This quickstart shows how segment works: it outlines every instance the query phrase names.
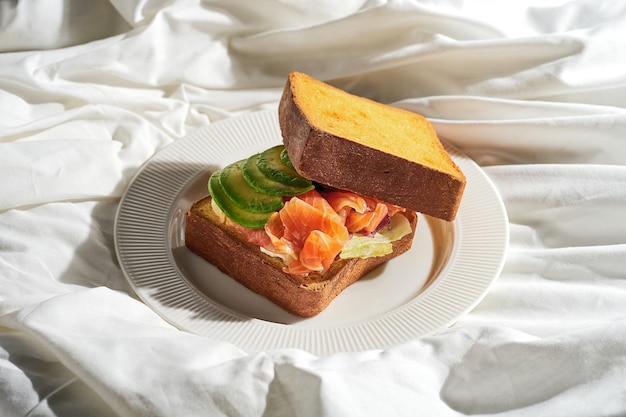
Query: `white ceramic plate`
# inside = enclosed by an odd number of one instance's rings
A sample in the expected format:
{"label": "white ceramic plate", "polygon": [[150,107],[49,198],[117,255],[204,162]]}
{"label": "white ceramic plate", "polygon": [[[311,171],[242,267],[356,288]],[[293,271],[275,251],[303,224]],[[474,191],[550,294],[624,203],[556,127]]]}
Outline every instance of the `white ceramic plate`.
{"label": "white ceramic plate", "polygon": [[481,300],[501,271],[508,242],[508,221],[502,201],[489,179],[476,164],[453,147],[445,146],[467,177],[467,186],[456,220],[450,223],[420,215],[413,247],[409,252],[376,269],[340,294],[325,311],[313,318],[304,319],[288,314],[265,299],[253,293],[188,250],[184,244],[184,216],[191,203],[207,194],[207,180],[213,170],[282,142],[275,112],[263,111],[225,120],[193,133],[169,145],[144,164],[131,183],[121,201],[116,218],[115,231],[116,250],[121,266],[133,289],[142,300],[169,322],[182,329],[211,338],[227,341],[249,351],[285,348],[300,348],[318,355],[327,355],[335,352],[385,348],[420,336],[434,333],[452,324]]}

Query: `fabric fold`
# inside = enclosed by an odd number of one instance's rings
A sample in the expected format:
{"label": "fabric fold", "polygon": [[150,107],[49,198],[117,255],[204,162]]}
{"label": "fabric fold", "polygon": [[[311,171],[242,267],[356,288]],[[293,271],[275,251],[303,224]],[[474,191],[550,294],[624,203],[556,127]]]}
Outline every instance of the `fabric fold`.
{"label": "fabric fold", "polygon": [[[180,0],[100,0],[84,4],[70,0],[51,0],[44,2],[0,2],[0,416],[288,416],[415,415],[504,417],[625,415],[626,411],[623,377],[626,372],[626,227],[622,218],[626,200],[626,60],[625,50],[626,4],[610,0],[527,0],[516,2],[397,0],[352,0],[348,1],[262,0],[251,2]],[[324,357],[291,348],[249,352],[231,344],[177,329],[135,296],[115,254],[115,214],[122,196],[140,167],[165,146],[216,122],[261,109],[276,110],[288,72],[298,70],[351,92],[422,114],[432,121],[441,139],[455,146],[479,164],[500,194],[508,214],[510,239],[502,272],[476,307],[436,335],[410,335],[411,341],[388,349],[334,354]],[[289,325],[308,326],[306,320]]]}

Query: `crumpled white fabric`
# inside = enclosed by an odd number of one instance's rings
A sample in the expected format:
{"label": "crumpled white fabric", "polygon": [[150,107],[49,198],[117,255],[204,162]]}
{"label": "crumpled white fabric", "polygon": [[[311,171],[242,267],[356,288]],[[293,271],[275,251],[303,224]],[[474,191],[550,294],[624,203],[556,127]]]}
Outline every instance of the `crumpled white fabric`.
{"label": "crumpled white fabric", "polygon": [[[51,0],[44,2],[0,2],[0,416],[170,416],[174,415],[277,416],[429,415],[438,416],[626,416],[626,272],[626,228],[622,215],[626,202],[626,5],[610,0],[492,2],[488,1],[364,0],[310,2],[299,0],[243,2],[186,0],[96,1]],[[502,274],[481,303],[447,330],[385,350],[341,353],[322,358],[294,349],[247,352],[225,342],[178,331],[136,298],[122,274],[114,252],[113,223],[119,199],[138,168],[162,147],[199,128],[247,112],[276,107],[288,71],[300,70],[361,95],[424,114],[434,123],[441,138],[452,143],[481,165],[501,194],[509,216],[511,238]]]}

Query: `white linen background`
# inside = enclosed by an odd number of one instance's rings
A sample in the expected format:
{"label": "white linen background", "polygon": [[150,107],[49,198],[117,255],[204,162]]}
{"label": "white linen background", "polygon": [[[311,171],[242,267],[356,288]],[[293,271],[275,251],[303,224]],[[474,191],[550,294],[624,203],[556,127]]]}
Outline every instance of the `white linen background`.
{"label": "white linen background", "polygon": [[[380,416],[626,416],[626,221],[626,3],[612,0],[437,1],[365,0],[308,2],[303,0],[219,1],[105,0],[85,2],[67,0],[0,1],[0,416],[201,416]],[[159,149],[192,131],[237,114],[276,107],[287,73],[293,70],[306,72],[353,92],[422,113],[434,123],[440,135],[480,163],[501,194],[509,215],[511,236],[504,269],[483,302],[447,330],[388,349],[346,353],[320,358],[298,350],[245,352],[230,344],[178,331],[134,297],[114,257],[113,226],[116,205],[137,168]]]}

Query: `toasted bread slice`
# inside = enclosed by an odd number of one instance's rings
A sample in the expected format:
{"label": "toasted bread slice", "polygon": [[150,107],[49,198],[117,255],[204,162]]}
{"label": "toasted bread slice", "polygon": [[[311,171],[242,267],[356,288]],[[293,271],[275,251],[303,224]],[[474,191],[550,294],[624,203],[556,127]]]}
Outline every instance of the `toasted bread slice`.
{"label": "toasted bread slice", "polygon": [[312,272],[307,275],[292,275],[283,271],[285,265],[280,259],[272,257],[264,253],[256,246],[247,241],[237,230],[221,221],[212,208],[210,196],[194,203],[187,213],[185,231],[185,244],[192,251],[251,290],[267,298],[288,312],[298,316],[311,317],[320,313],[347,287],[376,267],[409,250],[412,244],[417,221],[417,214],[411,211],[404,212],[414,232],[393,243],[393,253],[384,256],[362,259],[336,260],[325,273]]}
{"label": "toasted bread slice", "polygon": [[284,143],[293,166],[304,177],[329,186],[354,192],[448,221],[454,220],[458,210],[466,182],[464,174],[453,161],[439,140],[432,124],[420,115],[353,95],[298,72],[293,72],[288,78],[279,106],[279,121]]}

